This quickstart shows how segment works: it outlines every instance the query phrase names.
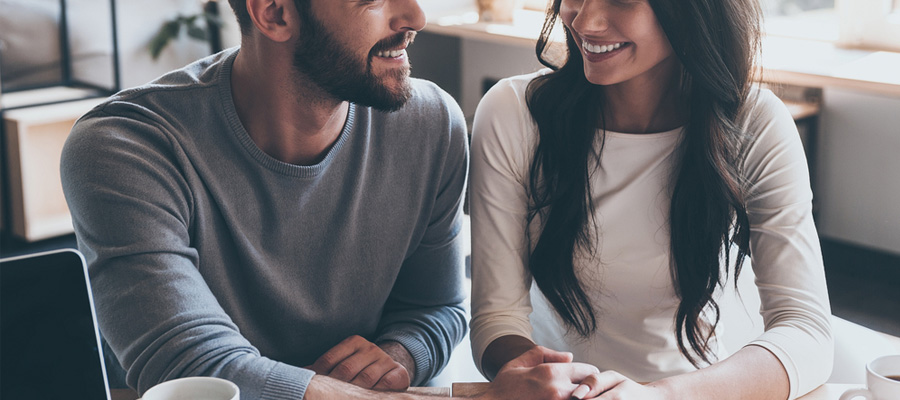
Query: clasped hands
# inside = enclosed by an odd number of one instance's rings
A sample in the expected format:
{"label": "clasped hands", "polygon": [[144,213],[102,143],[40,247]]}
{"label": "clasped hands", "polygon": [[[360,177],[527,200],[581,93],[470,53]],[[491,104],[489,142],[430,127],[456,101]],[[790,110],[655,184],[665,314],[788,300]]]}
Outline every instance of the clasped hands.
{"label": "clasped hands", "polygon": [[[653,384],[641,385],[614,371],[601,372],[593,365],[572,362],[573,357],[571,353],[555,351],[541,346],[536,346],[504,365],[498,373],[488,391],[477,399],[484,400],[514,399],[519,400],[569,400],[573,399],[590,400],[623,400],[632,399],[649,400],[666,399],[662,389]],[[361,387],[375,390],[404,391],[409,387],[414,366],[410,354],[397,342],[388,342],[376,345],[359,336],[351,336],[324,354],[308,368],[320,374]]]}
{"label": "clasped hands", "polygon": [[501,368],[487,393],[478,399],[483,400],[518,399],[525,400],[567,400],[574,399],[625,400],[629,399],[652,400],[661,400],[667,398],[662,389],[652,384],[642,385],[633,381],[614,371],[601,372],[593,365],[572,362],[573,357],[571,353],[554,351],[540,346],[535,346],[518,357],[508,362]]}

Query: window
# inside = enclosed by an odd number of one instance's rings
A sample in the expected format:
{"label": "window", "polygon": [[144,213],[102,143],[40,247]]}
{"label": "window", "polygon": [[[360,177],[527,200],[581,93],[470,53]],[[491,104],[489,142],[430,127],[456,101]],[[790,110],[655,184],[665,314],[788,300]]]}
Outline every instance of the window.
{"label": "window", "polygon": [[765,30],[768,35],[831,41],[837,41],[839,37],[839,17],[835,5],[835,0],[760,0],[760,5],[763,11],[765,22]]}
{"label": "window", "polygon": [[765,28],[768,35],[811,39],[835,42],[844,47],[886,49],[900,51],[900,0],[759,0],[765,16]]}
{"label": "window", "polygon": [[840,16],[840,36],[839,43],[846,46],[855,47],[885,49],[900,51],[900,0],[838,0],[838,8]]}

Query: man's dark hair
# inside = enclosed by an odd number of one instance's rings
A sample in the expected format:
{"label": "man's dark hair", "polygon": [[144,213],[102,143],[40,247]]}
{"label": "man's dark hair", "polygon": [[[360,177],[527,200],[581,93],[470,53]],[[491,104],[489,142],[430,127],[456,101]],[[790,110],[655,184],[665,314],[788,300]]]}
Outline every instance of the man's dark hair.
{"label": "man's dark hair", "polygon": [[[249,12],[247,11],[246,0],[228,0],[229,3],[237,19],[242,35],[248,35],[253,25]],[[295,5],[300,13],[308,12],[310,2],[302,0],[294,0]]]}

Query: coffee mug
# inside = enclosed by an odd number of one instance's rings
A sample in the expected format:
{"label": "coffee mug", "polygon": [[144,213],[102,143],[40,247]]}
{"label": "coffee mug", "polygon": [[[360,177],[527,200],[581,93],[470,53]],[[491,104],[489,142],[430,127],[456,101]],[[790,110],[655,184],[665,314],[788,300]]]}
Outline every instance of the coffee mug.
{"label": "coffee mug", "polygon": [[146,391],[140,400],[239,400],[239,388],[233,383],[223,379],[211,377],[185,377],[164,382],[152,387]]}
{"label": "coffee mug", "polygon": [[893,400],[900,399],[900,355],[892,355],[880,357],[868,363],[866,367],[867,388],[853,389],[847,390],[840,398],[840,400],[850,400],[860,397],[870,400]]}

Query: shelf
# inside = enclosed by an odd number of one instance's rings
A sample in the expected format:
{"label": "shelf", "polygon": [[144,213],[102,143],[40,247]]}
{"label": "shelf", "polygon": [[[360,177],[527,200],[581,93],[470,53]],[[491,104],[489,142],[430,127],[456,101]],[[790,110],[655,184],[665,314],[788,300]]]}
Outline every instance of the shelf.
{"label": "shelf", "polygon": [[9,184],[8,202],[10,209],[9,229],[11,233],[28,241],[35,241],[73,232],[70,213],[62,190],[60,175],[60,158],[64,144],[76,120],[105,99],[98,98],[69,102],[7,110],[3,112],[3,130],[6,136],[7,177]]}

